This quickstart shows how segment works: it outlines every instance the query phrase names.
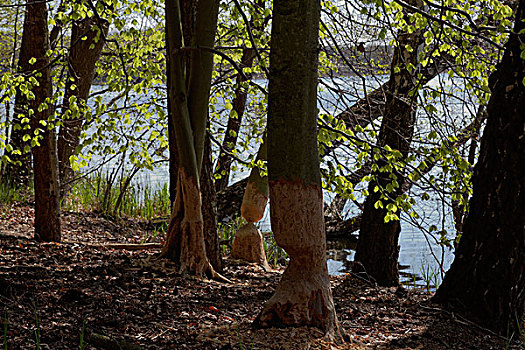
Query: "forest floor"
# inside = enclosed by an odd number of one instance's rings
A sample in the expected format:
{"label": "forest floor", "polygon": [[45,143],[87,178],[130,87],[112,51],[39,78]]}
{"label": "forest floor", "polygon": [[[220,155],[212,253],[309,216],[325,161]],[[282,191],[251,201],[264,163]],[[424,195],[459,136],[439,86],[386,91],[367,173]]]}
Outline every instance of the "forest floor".
{"label": "forest floor", "polygon": [[63,213],[63,242],[41,244],[32,240],[34,210],[31,204],[17,204],[0,210],[0,348],[6,349],[284,349],[519,349],[521,344],[507,341],[457,315],[444,310],[430,301],[431,294],[419,290],[400,288],[381,288],[366,283],[350,275],[331,278],[334,300],[346,342],[341,345],[324,340],[320,330],[309,328],[267,329],[259,330],[251,328],[251,322],[271,296],[279,280],[282,269],[266,272],[257,266],[226,259],[223,273],[232,283],[226,284],[208,280],[200,280],[179,275],[169,263],[154,260],[159,251],[155,246],[142,250],[132,250],[115,243],[141,243],[144,237],[151,234],[145,226],[130,220],[122,220],[118,223],[90,213]]}

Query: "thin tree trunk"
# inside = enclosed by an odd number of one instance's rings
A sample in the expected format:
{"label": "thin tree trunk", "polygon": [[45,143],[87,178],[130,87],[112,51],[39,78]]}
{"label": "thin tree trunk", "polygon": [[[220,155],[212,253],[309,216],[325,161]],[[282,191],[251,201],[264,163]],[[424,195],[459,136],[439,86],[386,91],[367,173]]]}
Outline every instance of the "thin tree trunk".
{"label": "thin tree trunk", "polygon": [[[189,74],[188,95],[188,109],[191,117],[190,121],[193,134],[195,154],[197,163],[197,168],[200,172],[203,160],[207,123],[208,119],[209,99],[213,66],[213,54],[204,50],[191,50],[190,55],[191,64],[187,68],[186,74]],[[196,7],[195,25],[191,43],[192,47],[196,48],[203,47],[214,47],[217,27],[218,16],[219,0],[198,0]]]}
{"label": "thin tree trunk", "polygon": [[[399,252],[398,239],[401,228],[399,219],[385,222],[385,217],[389,212],[386,206],[395,205],[397,197],[401,194],[404,181],[403,170],[394,170],[390,172],[373,171],[373,178],[370,182],[362,216],[358,243],[356,249],[355,260],[361,264],[356,265],[356,272],[362,272],[373,279],[379,284],[386,286],[398,285],[399,281],[398,270],[398,256]],[[417,30],[411,33],[403,32],[399,33],[398,42],[394,50],[391,66],[391,72],[386,99],[385,110],[379,135],[378,146],[382,149],[386,146],[401,153],[401,160],[407,157],[415,124],[416,110],[415,103],[417,86],[414,82],[414,72],[410,72],[409,66],[416,67],[418,60],[417,48],[420,44],[421,32]],[[378,165],[380,169],[388,164],[387,160],[382,156],[379,149],[374,149],[373,157],[380,155]],[[392,179],[390,175],[395,175],[395,183]],[[391,190],[387,191],[388,186],[392,186]],[[382,206],[378,206],[378,202],[382,202]],[[411,46],[411,51],[405,47]],[[395,214],[399,215],[399,208]]]}
{"label": "thin tree trunk", "polygon": [[[175,127],[173,124],[173,114],[175,110],[172,105],[172,101],[168,98],[167,104],[168,118],[168,130],[169,152],[169,169],[170,179],[169,190],[170,202],[172,209],[175,202],[179,163],[178,151],[176,145]],[[183,40],[186,46],[190,43],[192,39],[195,19],[195,8],[196,0],[180,0],[180,6],[182,26]],[[171,69],[170,60],[171,54],[166,54],[167,83],[168,91],[172,83],[169,71]],[[167,52],[169,53],[173,51],[170,43],[168,39],[168,25],[165,26],[166,36],[166,44]],[[190,63],[189,59],[185,59],[183,69],[185,75],[185,67]],[[188,88],[189,78],[187,75],[185,87],[187,91]]]}
{"label": "thin tree trunk", "polygon": [[204,158],[200,177],[200,181],[202,197],[202,211],[204,223],[204,237],[207,257],[215,270],[221,272],[223,263],[220,254],[219,243],[219,239],[217,225],[217,194],[215,190],[215,186],[213,180],[213,165],[211,157],[212,153],[210,137],[206,135],[204,153]]}
{"label": "thin tree trunk", "polygon": [[35,77],[38,82],[38,86],[33,87],[34,100],[29,103],[33,113],[31,120],[31,126],[33,130],[40,129],[39,146],[32,147],[34,174],[35,202],[35,239],[42,241],[60,241],[61,237],[60,226],[58,167],[55,130],[53,125],[47,126],[41,122],[48,122],[48,118],[53,114],[53,108],[45,101],[52,97],[52,89],[49,62],[49,58],[46,54],[49,49],[47,14],[47,3],[36,0],[30,0],[27,6],[26,19],[24,25],[24,36],[27,31],[27,39],[29,43],[29,55],[36,59],[32,67],[36,72]]}
{"label": "thin tree trunk", "polygon": [[[59,175],[63,186],[61,190],[62,197],[66,193],[69,187],[67,184],[72,178],[74,173],[70,164],[70,157],[75,154],[80,142],[80,136],[85,117],[82,112],[88,97],[95,71],[95,65],[99,58],[104,44],[104,38],[107,33],[109,25],[109,22],[98,23],[98,20],[93,17],[88,17],[73,23],[70,50],[68,61],[69,74],[65,89],[62,108],[63,113],[62,115],[63,123],[59,130],[58,143]],[[70,100],[75,97],[78,108],[70,110]]]}
{"label": "thin tree trunk", "polygon": [[[232,103],[234,114],[229,117],[225,134],[222,144],[222,149],[231,152],[235,147],[240,129],[241,124],[246,105],[247,97],[247,91],[241,84],[248,79],[246,76],[238,72],[236,80],[235,97]],[[215,181],[216,190],[219,191],[223,190],[228,186],[231,164],[233,160],[231,156],[225,152],[219,152],[215,174],[220,175]],[[252,67],[255,56],[255,50],[252,48],[244,48],[241,60],[240,68]]]}
{"label": "thin tree trunk", "polygon": [[[227,187],[229,182],[230,170],[233,159],[229,153],[235,148],[242,121],[243,116],[245,112],[248,93],[246,89],[242,87],[242,83],[250,79],[249,75],[247,76],[238,72],[236,79],[235,97],[232,103],[234,114],[229,117],[225,134],[221,148],[229,152],[219,152],[215,173],[217,175],[221,175],[215,181],[217,192],[224,191]],[[241,61],[239,66],[241,69],[246,68],[251,68],[257,53],[256,48],[250,47],[245,47],[242,54]],[[253,29],[262,30],[261,25],[254,26],[254,18],[253,15],[247,26]],[[265,4],[265,0],[257,0],[254,6],[264,10]]]}
{"label": "thin tree trunk", "polygon": [[[13,149],[20,151],[20,155],[18,152],[7,154],[11,161],[5,164],[2,176],[15,183],[25,185],[29,184],[31,173],[31,153],[29,147],[29,143],[23,141],[23,136],[30,133],[30,125],[26,123],[22,123],[22,116],[27,116],[28,108],[27,96],[17,88],[15,98],[14,111],[12,121],[11,133],[9,142]],[[31,57],[31,44],[29,36],[30,32],[25,30],[27,18],[27,10],[26,10],[20,50],[18,58],[18,65],[17,70],[20,74],[29,75],[33,68],[29,61]]]}
{"label": "thin tree trunk", "polygon": [[442,284],[436,293],[434,300],[441,303],[448,304],[465,311],[478,322],[507,336],[509,330],[517,332],[523,331],[523,317],[525,310],[525,196],[525,136],[525,87],[523,83],[525,76],[525,62],[521,57],[522,49],[521,44],[525,39],[525,0],[520,0],[516,14],[514,30],[510,35],[502,61],[489,79],[492,95],[487,107],[487,122],[481,142],[481,148],[478,162],[475,167],[473,178],[473,194],[470,202],[470,206],[454,261]]}
{"label": "thin tree trunk", "polygon": [[302,1],[300,5],[295,0],[275,0],[273,10],[272,43],[270,58],[270,72],[268,118],[268,163],[272,228],[277,244],[286,250],[290,260],[275,293],[265,306],[254,322],[258,327],[310,325],[320,328],[331,338],[341,339],[327,271],[325,231],[322,208],[322,197],[316,129],[317,115],[316,97],[317,93],[317,68],[320,3],[315,0]]}

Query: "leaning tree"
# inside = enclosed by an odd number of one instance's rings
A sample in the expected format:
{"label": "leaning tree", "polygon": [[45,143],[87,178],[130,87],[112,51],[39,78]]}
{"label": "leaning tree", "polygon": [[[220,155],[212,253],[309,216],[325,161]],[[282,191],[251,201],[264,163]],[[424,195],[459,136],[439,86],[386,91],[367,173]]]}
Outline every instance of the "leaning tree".
{"label": "leaning tree", "polygon": [[275,326],[296,326],[307,325],[319,327],[331,337],[339,338],[340,334],[330,286],[326,260],[326,246],[316,129],[317,119],[316,97],[317,93],[318,38],[320,11],[320,3],[316,0],[299,1],[293,0],[276,0],[273,5],[272,42],[270,57],[269,98],[267,132],[268,175],[271,207],[270,211],[272,228],[277,244],[286,250],[290,260],[275,293],[254,321],[256,325],[264,327]]}
{"label": "leaning tree", "polygon": [[[387,86],[384,113],[378,140],[378,147],[374,148],[373,158],[377,160],[377,170],[372,173],[373,179],[369,182],[368,193],[364,206],[355,258],[361,264],[356,264],[356,268],[375,280],[378,284],[388,286],[399,284],[398,269],[398,257],[399,253],[398,240],[401,228],[397,210],[396,199],[403,193],[404,175],[404,167],[391,164],[392,159],[401,163],[408,156],[416,119],[417,90],[420,85],[413,67],[418,65],[418,47],[422,40],[422,34],[420,30],[412,26],[402,30],[398,33],[391,64],[391,74]],[[405,19],[409,24],[409,12],[405,10]],[[408,1],[416,6],[420,6],[417,0]]]}
{"label": "leaning tree", "polygon": [[525,39],[525,0],[520,0],[516,14],[515,26],[507,42],[503,58],[496,70],[490,77],[489,82],[492,94],[487,107],[487,123],[482,137],[480,154],[473,174],[473,193],[470,203],[469,213],[464,223],[462,236],[453,262],[434,298],[438,302],[460,307],[489,327],[504,333],[509,329],[522,330],[520,326],[525,310],[525,167],[525,71],[525,63],[522,44]]}

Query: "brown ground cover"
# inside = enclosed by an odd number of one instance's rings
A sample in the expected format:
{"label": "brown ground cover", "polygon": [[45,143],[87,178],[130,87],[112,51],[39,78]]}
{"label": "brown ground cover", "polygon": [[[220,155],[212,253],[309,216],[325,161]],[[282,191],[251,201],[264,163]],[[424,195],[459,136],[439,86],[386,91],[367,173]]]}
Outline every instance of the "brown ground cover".
{"label": "brown ground cover", "polygon": [[63,243],[40,244],[31,240],[33,216],[32,205],[16,205],[0,211],[0,344],[8,349],[36,349],[38,337],[41,349],[79,349],[82,343],[85,349],[123,348],[138,349],[489,349],[521,348],[517,342],[508,343],[505,339],[431,303],[429,294],[422,291],[399,288],[378,288],[349,275],[332,278],[332,283],[337,311],[346,339],[344,344],[331,343],[323,339],[319,330],[304,327],[300,328],[256,330],[251,328],[251,323],[278,283],[282,269],[267,272],[255,265],[245,265],[227,258],[223,275],[233,282],[226,284],[179,275],[169,263],[155,260],[158,248],[133,250],[113,245],[117,243],[142,243],[145,237],[152,237],[151,228],[131,220],[123,220],[118,223],[90,213],[66,213],[63,217]]}

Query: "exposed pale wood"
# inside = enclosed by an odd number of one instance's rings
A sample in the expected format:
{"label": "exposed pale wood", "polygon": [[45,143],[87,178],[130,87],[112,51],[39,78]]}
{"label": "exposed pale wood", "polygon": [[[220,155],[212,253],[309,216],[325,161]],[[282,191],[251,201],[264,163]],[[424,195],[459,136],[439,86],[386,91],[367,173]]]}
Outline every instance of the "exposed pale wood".
{"label": "exposed pale wood", "polygon": [[231,253],[232,258],[245,260],[246,261],[256,263],[262,266],[266,271],[271,270],[267,262],[266,256],[263,244],[263,238],[261,233],[254,224],[253,222],[249,222],[242,226],[236,233],[233,242]]}

